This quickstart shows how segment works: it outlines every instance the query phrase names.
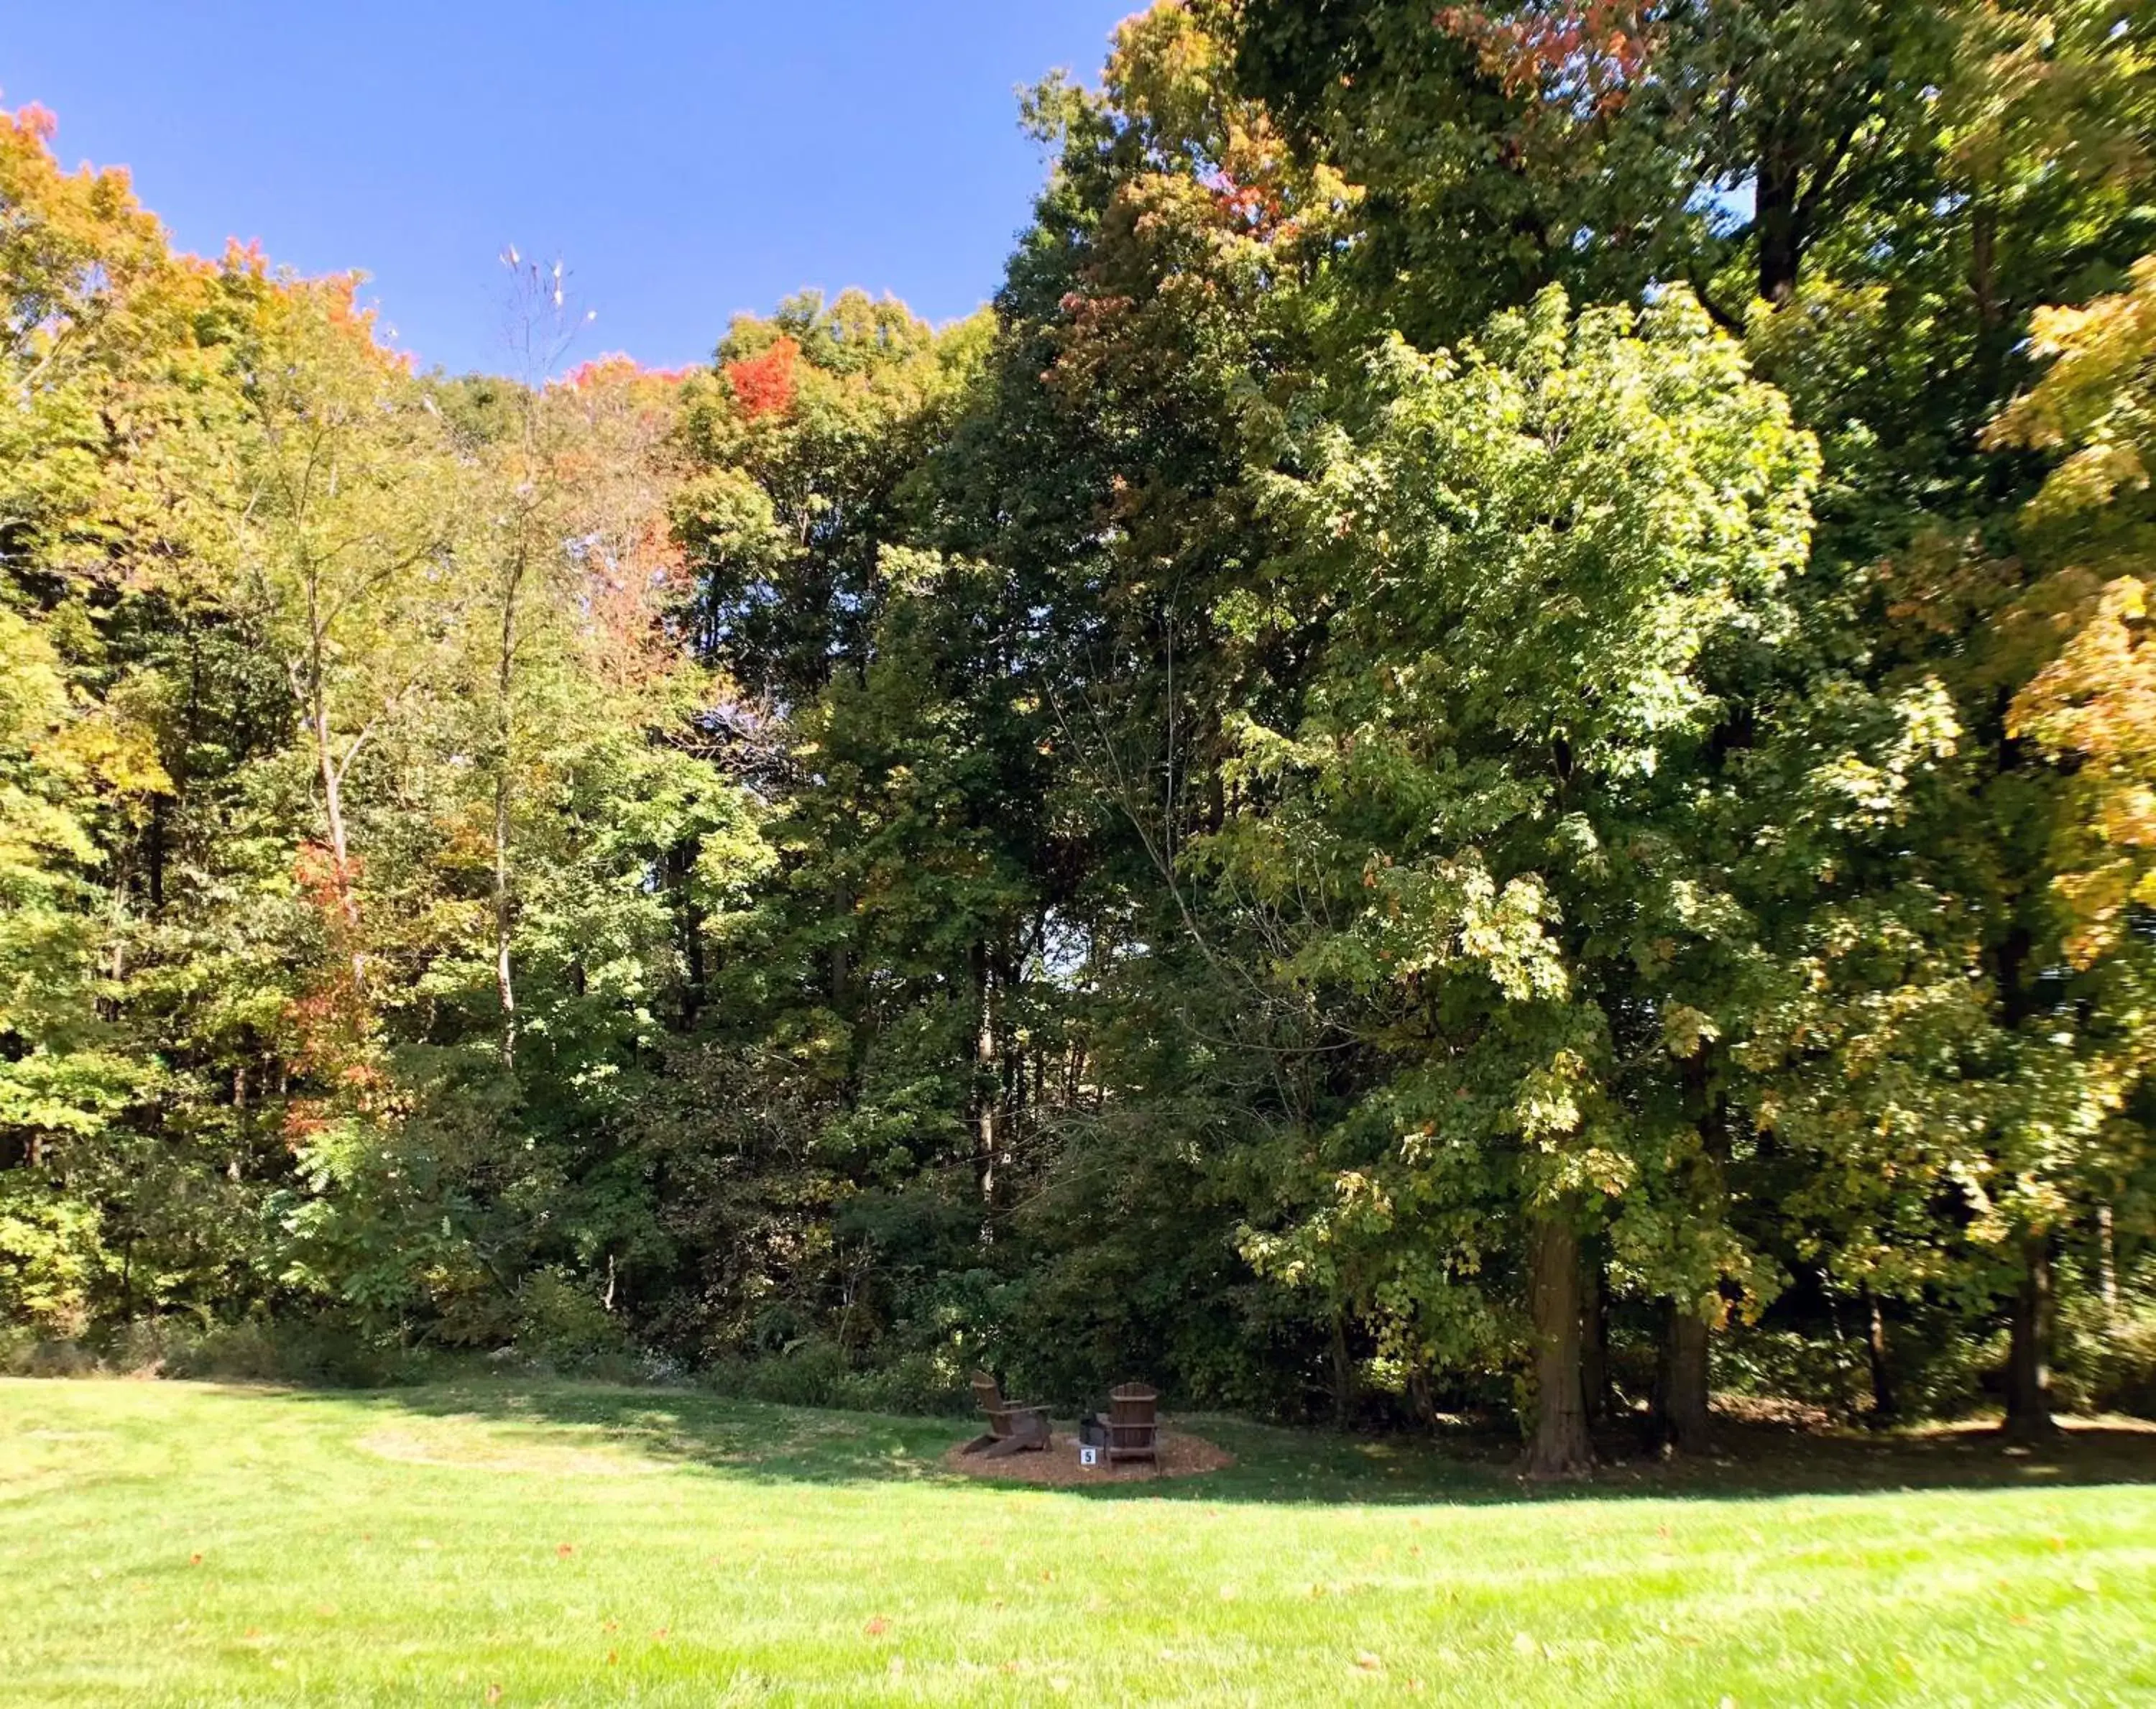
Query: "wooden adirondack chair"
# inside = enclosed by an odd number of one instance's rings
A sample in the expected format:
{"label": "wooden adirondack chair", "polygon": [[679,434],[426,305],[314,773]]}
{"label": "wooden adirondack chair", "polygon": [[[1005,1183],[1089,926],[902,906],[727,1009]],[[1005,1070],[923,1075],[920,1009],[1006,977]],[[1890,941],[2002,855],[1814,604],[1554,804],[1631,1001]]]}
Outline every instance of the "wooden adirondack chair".
{"label": "wooden adirondack chair", "polygon": [[1045,1407],[1005,1401],[996,1379],[986,1371],[977,1371],[971,1380],[974,1396],[988,1426],[985,1433],[967,1444],[963,1452],[995,1458],[1031,1450],[1045,1450],[1050,1445],[1050,1431]]}
{"label": "wooden adirondack chair", "polygon": [[1149,1460],[1158,1468],[1158,1392],[1142,1383],[1127,1383],[1111,1389],[1109,1415],[1105,1422],[1107,1458],[1111,1465],[1124,1460]]}

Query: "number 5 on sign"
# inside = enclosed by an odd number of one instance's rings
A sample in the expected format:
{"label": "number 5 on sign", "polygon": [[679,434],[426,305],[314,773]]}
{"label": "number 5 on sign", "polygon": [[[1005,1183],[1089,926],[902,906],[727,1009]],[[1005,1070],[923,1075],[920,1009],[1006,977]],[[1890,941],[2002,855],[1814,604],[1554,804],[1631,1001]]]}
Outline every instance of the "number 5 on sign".
{"label": "number 5 on sign", "polygon": [[1099,1449],[1095,1446],[1087,1445],[1079,1448],[1081,1466],[1091,1467],[1098,1465]]}

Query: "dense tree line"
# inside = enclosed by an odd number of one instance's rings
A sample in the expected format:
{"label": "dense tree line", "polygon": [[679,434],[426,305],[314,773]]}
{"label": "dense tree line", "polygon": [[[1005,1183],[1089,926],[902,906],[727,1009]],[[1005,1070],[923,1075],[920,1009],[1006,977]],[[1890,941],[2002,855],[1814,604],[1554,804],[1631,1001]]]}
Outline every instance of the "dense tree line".
{"label": "dense tree line", "polygon": [[0,1313],[28,1336],[116,1342],[178,1325],[311,1327],[361,1344],[766,1362],[814,1389],[931,1398],[982,1360],[1058,1399],[1142,1369],[1189,1401],[1344,1419],[1512,1408],[1543,1474],[1582,1470],[1594,1428],[1635,1409],[1678,1449],[1706,1440],[1710,1383],[1898,1416],[1998,1394],[2015,1429],[2050,1429],[2055,1356],[2085,1402],[2128,1400],[2156,1374],[2150,1063],[2156,1029],[2156,670],[2145,660],[2156,377],[2155,13],[2139,0],[1559,0],[1441,8],[1399,0],[1167,0],[1123,26],[1097,91],[1051,78],[1024,109],[1055,165],[991,311],[937,330],[887,298],[803,296],[730,328],[707,368],[563,362],[576,320],[560,275],[515,258],[520,373],[419,375],[380,345],[353,282],[178,255],[117,174],[60,170],[38,109],[0,121]]}

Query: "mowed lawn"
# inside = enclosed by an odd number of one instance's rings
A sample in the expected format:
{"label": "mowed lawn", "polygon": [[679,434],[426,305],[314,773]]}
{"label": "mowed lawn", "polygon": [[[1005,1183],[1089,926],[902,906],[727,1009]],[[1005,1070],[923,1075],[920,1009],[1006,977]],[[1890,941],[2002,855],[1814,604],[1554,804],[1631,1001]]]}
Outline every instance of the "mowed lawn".
{"label": "mowed lawn", "polygon": [[1901,1444],[1736,1441],[1729,1464],[1614,1474],[1583,1494],[1523,1491],[1496,1455],[1201,1423],[1240,1459],[1230,1471],[1145,1489],[1060,1493],[954,1479],[940,1463],[959,1425],[739,1404],[690,1392],[487,1382],[378,1394],[144,1382],[0,1382],[0,1702],[28,1704],[489,1704],[1419,1702],[1485,1705],[2097,1704],[2156,1700],[2156,1434],[2082,1431],[2059,1455],[2017,1457],[1967,1436]]}

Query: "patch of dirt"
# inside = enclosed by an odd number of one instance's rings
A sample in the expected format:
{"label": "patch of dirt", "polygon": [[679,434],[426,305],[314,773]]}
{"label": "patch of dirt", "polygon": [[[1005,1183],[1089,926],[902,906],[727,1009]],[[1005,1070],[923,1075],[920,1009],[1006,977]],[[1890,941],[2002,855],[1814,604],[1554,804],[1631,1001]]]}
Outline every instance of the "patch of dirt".
{"label": "patch of dirt", "polygon": [[1058,1487],[1076,1487],[1114,1483],[1152,1481],[1160,1478],[1195,1475],[1224,1469],[1235,1464],[1233,1455],[1206,1439],[1163,1427],[1159,1436],[1160,1460],[1158,1467],[1143,1461],[1124,1461],[1116,1465],[1081,1466],[1077,1437],[1063,1432],[1053,1433],[1048,1448],[991,1460],[964,1453],[964,1444],[955,1445],[942,1458],[948,1469],[983,1480]]}
{"label": "patch of dirt", "polygon": [[647,1475],[664,1470],[662,1465],[607,1449],[495,1434],[476,1419],[450,1419],[419,1427],[389,1425],[373,1429],[357,1440],[358,1450],[376,1458],[408,1465],[548,1475],[620,1477]]}

